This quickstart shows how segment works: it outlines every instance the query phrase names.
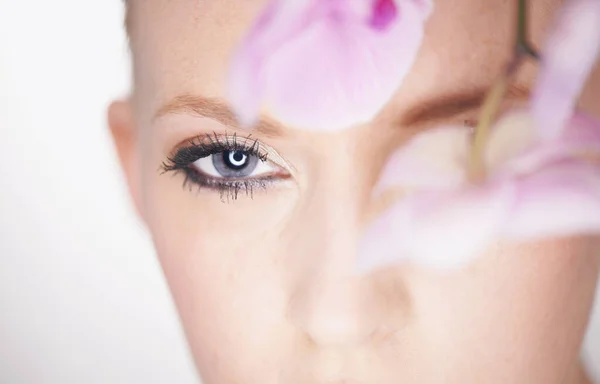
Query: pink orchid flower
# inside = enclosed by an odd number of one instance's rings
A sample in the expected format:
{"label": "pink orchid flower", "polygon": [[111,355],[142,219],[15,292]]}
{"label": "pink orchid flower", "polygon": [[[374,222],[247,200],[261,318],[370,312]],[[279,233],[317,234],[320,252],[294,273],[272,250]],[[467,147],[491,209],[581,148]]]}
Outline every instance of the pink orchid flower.
{"label": "pink orchid flower", "polygon": [[299,128],[314,130],[332,131],[367,122],[377,114],[398,88],[413,64],[422,40],[424,23],[432,9],[432,0],[271,0],[234,55],[230,76],[229,98],[242,124],[249,126],[256,122],[261,108],[266,107],[272,116],[284,123]]}
{"label": "pink orchid flower", "polygon": [[420,134],[391,158],[376,190],[403,192],[403,197],[374,222],[362,241],[358,267],[362,272],[405,261],[438,269],[462,267],[468,263],[494,241],[527,241],[553,237],[600,233],[600,121],[574,111],[577,99],[597,59],[600,48],[600,0],[572,0],[566,7],[548,44],[529,111],[514,111],[501,118],[495,125],[485,144],[483,160],[486,171],[485,179],[474,182],[469,178],[468,165],[472,144],[469,132],[463,127],[441,128]]}

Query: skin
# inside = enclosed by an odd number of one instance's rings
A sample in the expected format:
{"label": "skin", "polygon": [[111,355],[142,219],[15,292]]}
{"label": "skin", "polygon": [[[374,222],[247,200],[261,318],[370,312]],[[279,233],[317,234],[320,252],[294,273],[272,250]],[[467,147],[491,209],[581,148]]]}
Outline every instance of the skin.
{"label": "skin", "polygon": [[[148,0],[132,3],[128,23],[132,43],[134,86],[130,99],[113,103],[109,111],[109,123],[137,211],[149,229],[184,326],[198,368],[205,384],[346,383],[586,383],[579,361],[579,351],[589,316],[600,263],[598,238],[582,237],[516,245],[496,244],[465,270],[442,273],[406,265],[386,268],[362,277],[352,273],[360,234],[387,202],[370,198],[386,158],[418,132],[443,123],[461,123],[478,118],[474,107],[434,119],[425,106],[441,95],[489,86],[508,58],[514,2],[495,0],[438,0],[417,63],[396,96],[373,123],[332,134],[308,132],[275,124],[270,132],[254,131],[253,137],[278,152],[284,160],[278,172],[287,180],[253,191],[253,199],[243,193],[234,201],[221,198],[219,192],[193,187],[182,188],[184,175],[160,172],[160,166],[178,145],[199,134],[246,134],[250,133],[189,111],[168,112],[163,107],[181,94],[224,99],[228,58],[235,45],[265,2],[252,0]],[[531,17],[532,40],[539,46],[559,1],[532,0]],[[597,70],[582,99],[582,106],[598,116],[600,111],[588,108],[600,97],[600,77]],[[522,69],[518,81],[522,88],[530,85],[536,70],[531,62]],[[523,93],[516,92],[511,104],[522,102]]]}

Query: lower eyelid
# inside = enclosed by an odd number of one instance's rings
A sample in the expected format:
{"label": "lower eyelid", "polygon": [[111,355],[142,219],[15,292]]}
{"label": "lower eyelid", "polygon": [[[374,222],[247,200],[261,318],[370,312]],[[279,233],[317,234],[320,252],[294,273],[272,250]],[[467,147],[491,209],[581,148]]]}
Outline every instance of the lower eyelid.
{"label": "lower eyelid", "polygon": [[293,177],[288,173],[275,172],[268,174],[238,178],[216,177],[203,172],[192,165],[190,166],[181,170],[185,172],[185,174],[195,182],[204,186],[208,186],[208,184],[215,185],[219,184],[224,185],[235,183],[256,181],[270,183],[274,183],[286,181]]}
{"label": "lower eyelid", "polygon": [[215,192],[219,192],[221,196],[221,200],[225,200],[225,195],[229,199],[237,200],[240,193],[253,197],[256,191],[265,191],[275,184],[286,181],[274,176],[270,176],[265,178],[235,179],[216,178],[204,175],[192,169],[186,169],[186,181],[183,185],[190,184],[190,191],[193,184],[200,189]]}

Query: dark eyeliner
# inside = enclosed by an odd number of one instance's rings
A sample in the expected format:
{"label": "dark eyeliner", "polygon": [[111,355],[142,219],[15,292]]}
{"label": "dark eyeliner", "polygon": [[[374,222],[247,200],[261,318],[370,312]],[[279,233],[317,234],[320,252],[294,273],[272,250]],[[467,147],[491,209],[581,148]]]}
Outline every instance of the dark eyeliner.
{"label": "dark eyeliner", "polygon": [[277,180],[277,175],[251,179],[237,179],[217,178],[204,174],[193,167],[193,163],[202,158],[228,151],[242,151],[249,155],[258,157],[263,162],[268,160],[268,153],[262,149],[258,141],[249,137],[240,139],[237,135],[221,137],[214,133],[199,136],[189,140],[177,149],[161,166],[163,173],[170,172],[183,173],[185,177],[183,185],[191,190],[194,185],[202,189],[208,189],[219,192],[222,201],[236,200],[242,192],[251,198],[255,189],[266,189],[269,184]]}

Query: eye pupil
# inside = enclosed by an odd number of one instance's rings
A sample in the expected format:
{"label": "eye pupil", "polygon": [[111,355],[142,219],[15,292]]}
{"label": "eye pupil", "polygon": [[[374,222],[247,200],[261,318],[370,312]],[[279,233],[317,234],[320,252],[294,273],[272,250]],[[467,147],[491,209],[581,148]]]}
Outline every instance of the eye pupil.
{"label": "eye pupil", "polygon": [[245,178],[250,176],[256,169],[259,164],[259,157],[247,151],[241,150],[223,150],[211,155],[212,163],[216,172],[220,177],[227,178]]}
{"label": "eye pupil", "polygon": [[227,151],[223,152],[223,160],[225,165],[230,168],[235,170],[239,170],[247,166],[248,154],[243,151],[235,150],[237,151]]}

